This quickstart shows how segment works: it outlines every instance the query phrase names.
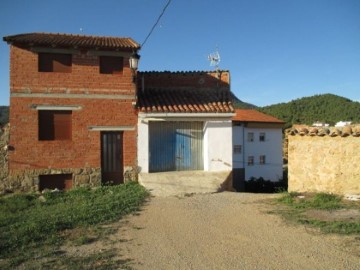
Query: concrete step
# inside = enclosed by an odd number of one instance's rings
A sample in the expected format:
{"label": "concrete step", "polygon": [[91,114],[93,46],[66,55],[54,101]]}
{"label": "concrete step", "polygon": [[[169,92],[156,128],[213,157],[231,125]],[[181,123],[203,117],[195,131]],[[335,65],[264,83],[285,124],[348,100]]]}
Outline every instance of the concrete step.
{"label": "concrete step", "polygon": [[216,172],[196,171],[178,171],[174,172],[146,173],[139,173],[139,183],[149,190],[153,196],[181,196],[186,194],[199,193],[211,193],[226,190],[231,190],[232,181],[231,172],[229,171]]}

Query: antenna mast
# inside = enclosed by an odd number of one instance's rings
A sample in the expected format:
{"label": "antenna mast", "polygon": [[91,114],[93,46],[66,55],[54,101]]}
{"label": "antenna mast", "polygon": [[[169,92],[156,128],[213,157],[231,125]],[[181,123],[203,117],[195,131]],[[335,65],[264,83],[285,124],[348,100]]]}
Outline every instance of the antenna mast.
{"label": "antenna mast", "polygon": [[214,66],[216,71],[218,72],[219,70],[219,63],[221,59],[220,56],[218,49],[217,47],[216,50],[216,51],[212,53],[209,54],[208,59],[210,62],[210,66]]}

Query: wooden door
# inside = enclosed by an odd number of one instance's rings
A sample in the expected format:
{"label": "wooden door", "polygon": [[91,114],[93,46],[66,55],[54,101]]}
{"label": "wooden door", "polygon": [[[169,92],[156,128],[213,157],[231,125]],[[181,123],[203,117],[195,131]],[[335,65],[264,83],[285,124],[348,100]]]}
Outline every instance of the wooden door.
{"label": "wooden door", "polygon": [[105,183],[118,184],[123,183],[123,136],[122,132],[101,132],[101,160],[102,182]]}

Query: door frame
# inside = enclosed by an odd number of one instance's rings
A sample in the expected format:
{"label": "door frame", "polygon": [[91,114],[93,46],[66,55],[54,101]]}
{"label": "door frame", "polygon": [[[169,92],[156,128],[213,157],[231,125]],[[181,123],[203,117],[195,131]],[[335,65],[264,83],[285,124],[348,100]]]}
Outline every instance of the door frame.
{"label": "door frame", "polygon": [[[119,184],[124,183],[124,177],[123,172],[124,174],[123,153],[123,131],[100,131],[100,148],[101,170],[101,181],[104,185],[105,183],[112,184]],[[105,138],[107,135],[111,142],[105,142]],[[105,145],[106,143],[106,153],[104,152]]]}

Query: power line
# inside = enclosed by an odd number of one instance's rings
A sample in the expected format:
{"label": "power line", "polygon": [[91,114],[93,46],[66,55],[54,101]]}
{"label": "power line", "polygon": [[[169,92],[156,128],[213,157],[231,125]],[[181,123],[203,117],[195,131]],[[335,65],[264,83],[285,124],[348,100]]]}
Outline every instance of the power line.
{"label": "power line", "polygon": [[168,0],[167,4],[165,6],[159,16],[155,23],[151,29],[149,33],[141,45],[141,49],[147,41],[148,39],[151,35],[155,28],[159,22],[161,18],[165,12],[167,8],[171,2],[173,0]]}

